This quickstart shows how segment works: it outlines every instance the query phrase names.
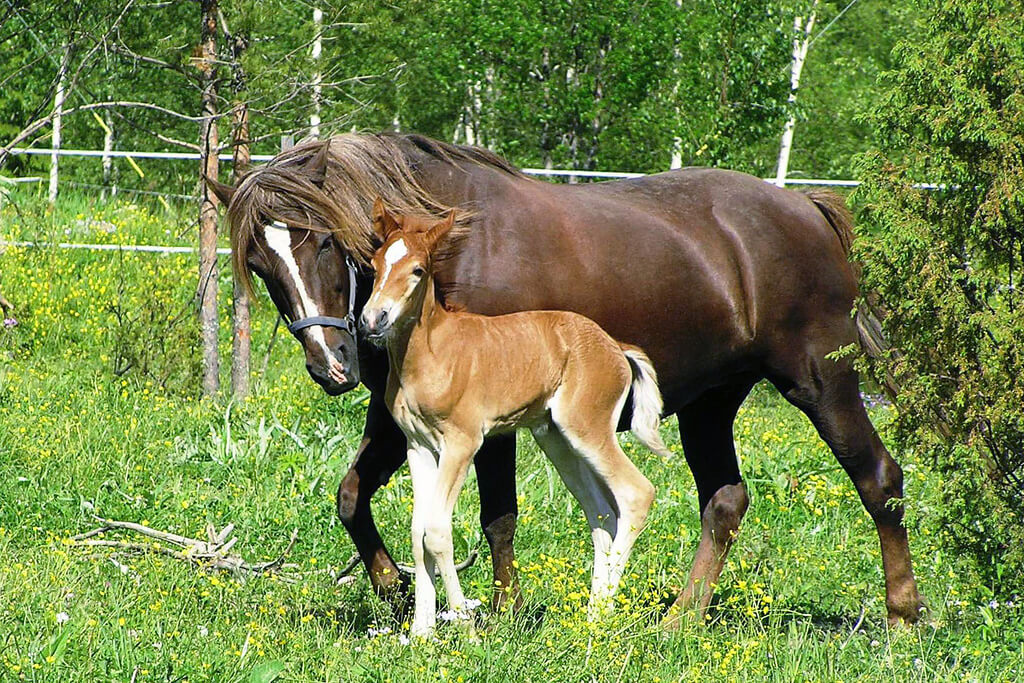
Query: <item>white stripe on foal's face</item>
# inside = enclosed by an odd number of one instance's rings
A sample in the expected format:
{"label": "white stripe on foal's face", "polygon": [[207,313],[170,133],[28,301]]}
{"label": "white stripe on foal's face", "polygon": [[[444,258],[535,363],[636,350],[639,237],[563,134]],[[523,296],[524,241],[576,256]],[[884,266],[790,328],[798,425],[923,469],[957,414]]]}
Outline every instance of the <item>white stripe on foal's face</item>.
{"label": "white stripe on foal's face", "polygon": [[[393,294],[388,295],[384,294],[393,267],[409,255],[409,250],[403,238],[399,238],[388,247],[383,256],[384,270],[375,281],[370,297],[364,308],[364,318],[379,310],[387,313],[392,323],[401,315],[400,306],[409,293],[408,289],[401,297],[395,299]],[[410,281],[409,285],[414,286],[416,281]]]}
{"label": "white stripe on foal's face", "polygon": [[390,246],[384,255],[384,259],[386,267],[383,275],[381,279],[382,284],[386,281],[391,269],[393,265],[397,263],[408,254],[408,250],[403,238],[399,239]]}
{"label": "white stripe on foal's face", "polygon": [[[283,261],[299,295],[299,306],[302,310],[297,312],[296,320],[320,315],[318,307],[309,295],[300,274],[299,268],[291,249],[291,232],[284,223],[275,220],[272,224],[264,225],[264,233],[267,244]],[[313,326],[306,329],[313,339],[321,348],[325,355],[325,360],[329,363],[334,356],[329,350],[321,327]]]}

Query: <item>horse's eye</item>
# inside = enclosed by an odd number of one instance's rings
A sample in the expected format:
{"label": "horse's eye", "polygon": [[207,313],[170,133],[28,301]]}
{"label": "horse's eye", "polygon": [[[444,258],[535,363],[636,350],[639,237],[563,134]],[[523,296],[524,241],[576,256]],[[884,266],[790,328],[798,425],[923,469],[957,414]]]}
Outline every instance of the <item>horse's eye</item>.
{"label": "horse's eye", "polygon": [[333,240],[329,238],[324,240],[321,244],[319,248],[319,252],[322,253],[330,251],[333,245]]}
{"label": "horse's eye", "polygon": [[425,273],[424,269],[421,266],[417,266],[412,269],[412,274],[417,277],[422,277]]}

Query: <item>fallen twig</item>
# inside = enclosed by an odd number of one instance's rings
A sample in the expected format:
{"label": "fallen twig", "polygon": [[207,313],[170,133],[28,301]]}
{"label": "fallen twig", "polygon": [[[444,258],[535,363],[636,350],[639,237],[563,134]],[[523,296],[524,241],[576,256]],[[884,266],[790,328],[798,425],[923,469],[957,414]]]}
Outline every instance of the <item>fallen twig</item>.
{"label": "fallen twig", "polygon": [[[456,571],[460,572],[472,566],[475,562],[479,554],[477,549],[473,548],[467,557],[463,562],[456,565]],[[414,573],[414,567],[402,564],[397,564],[399,571],[405,574],[412,576]],[[438,575],[436,568],[435,570],[435,575]]]}
{"label": "fallen twig", "polygon": [[[351,556],[349,560],[335,575],[336,580],[340,585],[350,575],[360,562],[360,557],[357,552]],[[479,554],[477,549],[473,548],[467,557],[463,562],[456,565],[456,570],[460,572],[468,568],[474,564],[477,559]],[[414,567],[403,564],[397,564],[398,570],[402,573],[411,576],[414,574]]]}
{"label": "fallen twig", "polygon": [[337,577],[339,580],[349,575],[360,562],[360,557],[358,553],[354,553],[350,558],[347,564],[338,572]]}
{"label": "fallen twig", "polygon": [[[298,537],[298,529],[293,529],[287,548],[277,559],[262,563],[248,563],[239,554],[230,552],[237,542],[237,537],[231,537],[235,527],[230,523],[218,532],[213,525],[207,525],[207,541],[153,529],[138,523],[96,518],[103,526],[72,537],[72,544],[89,547],[106,547],[133,553],[156,553],[187,562],[208,570],[226,571],[236,575],[274,573],[286,581],[294,581],[293,577],[280,573],[281,569],[286,568],[285,559],[292,549]],[[143,543],[130,541],[94,538],[98,535],[115,530],[128,530],[156,540],[159,543]],[[177,547],[165,547],[162,543]]]}

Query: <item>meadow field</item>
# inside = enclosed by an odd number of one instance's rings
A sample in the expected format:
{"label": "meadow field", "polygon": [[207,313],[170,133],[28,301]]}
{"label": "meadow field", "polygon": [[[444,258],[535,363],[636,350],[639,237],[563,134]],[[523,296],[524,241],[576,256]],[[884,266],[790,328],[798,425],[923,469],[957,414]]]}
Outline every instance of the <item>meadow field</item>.
{"label": "meadow field", "polygon": [[[7,247],[0,258],[0,286],[15,306],[16,325],[0,327],[0,681],[539,681],[814,680],[819,681],[1020,680],[1024,666],[1024,608],[980,583],[970,562],[947,551],[933,513],[943,506],[943,481],[910,452],[896,453],[906,472],[907,521],[918,578],[930,611],[922,625],[888,630],[877,535],[854,490],[807,420],[766,385],[758,386],[740,411],[735,430],[751,504],[706,621],[669,635],[658,629],[663,601],[683,583],[699,536],[696,495],[672,419],[664,420],[662,434],[679,456],[664,462],[622,435],[627,451],[659,489],[648,527],[639,540],[613,615],[595,624],[585,621],[591,540],[581,512],[532,441],[521,439],[518,466],[520,518],[515,544],[526,606],[521,614],[484,614],[478,639],[443,624],[434,640],[410,643],[359,569],[346,581],[336,579],[354,549],[335,514],[335,490],[357,446],[367,392],[361,388],[337,398],[326,397],[305,374],[300,347],[282,330],[262,367],[277,314],[264,296],[253,315],[254,392],[246,401],[200,399],[191,302],[196,267],[191,256]],[[63,198],[55,210],[17,194],[0,209],[0,239],[185,245],[189,219],[156,205]],[[205,539],[206,526],[235,525],[235,552],[251,562],[273,561],[296,539],[282,573],[244,577],[208,570],[158,552],[133,553],[77,543],[70,538],[99,526],[96,517],[143,523],[157,529]],[[482,557],[461,575],[468,595],[489,604],[490,564],[477,522],[478,504],[472,475],[455,513],[457,555],[479,548]],[[409,564],[410,479],[403,468],[374,499],[376,520],[396,557]],[[230,274],[221,273],[223,359],[230,352]],[[893,407],[872,400],[872,415],[884,437]],[[110,532],[105,539],[149,543],[137,534]]]}

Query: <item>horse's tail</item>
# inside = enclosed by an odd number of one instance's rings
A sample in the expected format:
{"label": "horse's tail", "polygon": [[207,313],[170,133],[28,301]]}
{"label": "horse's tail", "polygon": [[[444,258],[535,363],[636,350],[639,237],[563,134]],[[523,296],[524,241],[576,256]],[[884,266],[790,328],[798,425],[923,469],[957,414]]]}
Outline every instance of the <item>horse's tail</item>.
{"label": "horse's tail", "polygon": [[633,372],[631,387],[633,397],[631,430],[638,440],[652,451],[666,458],[673,457],[672,453],[663,442],[658,431],[663,405],[663,401],[657,382],[656,372],[648,356],[638,348],[629,345],[619,344]]}
{"label": "horse's tail", "polygon": [[849,255],[853,239],[853,219],[852,214],[846,205],[844,198],[831,191],[825,190],[810,190],[803,192],[815,205],[823,215],[836,234],[845,253]]}

